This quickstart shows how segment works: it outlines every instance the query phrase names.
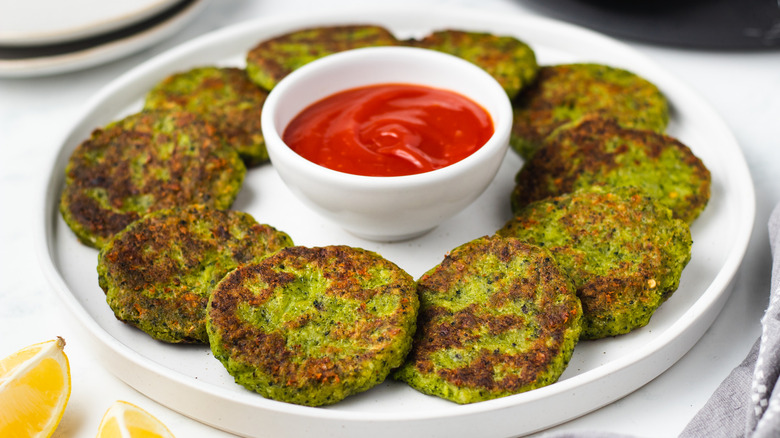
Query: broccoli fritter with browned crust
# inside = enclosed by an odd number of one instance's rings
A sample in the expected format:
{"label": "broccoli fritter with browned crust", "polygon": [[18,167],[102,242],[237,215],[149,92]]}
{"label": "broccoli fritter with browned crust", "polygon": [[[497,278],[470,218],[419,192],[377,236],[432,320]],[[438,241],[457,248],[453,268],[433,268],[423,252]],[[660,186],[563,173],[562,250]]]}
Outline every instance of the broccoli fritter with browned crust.
{"label": "broccoli fritter with browned crust", "polygon": [[513,238],[483,237],[467,243],[451,251],[440,264],[427,272],[417,282],[421,301],[417,332],[411,352],[406,362],[393,376],[420,391],[463,404],[503,397],[541,387],[555,382],[566,368],[580,335],[582,309],[573,287],[548,251]]}
{"label": "broccoli fritter with browned crust", "polygon": [[261,129],[261,110],[268,93],[250,81],[244,70],[239,68],[206,66],[170,75],[154,87],[147,93],[144,105],[144,109],[184,110],[198,114],[217,129],[221,137],[238,152],[247,165],[255,165],[268,161],[268,157]]}
{"label": "broccoli fritter with browned crust", "polygon": [[516,185],[511,198],[512,208],[516,211],[531,202],[551,196],[556,196],[594,185],[639,187],[671,210],[675,216],[690,223],[703,211],[710,197],[711,176],[709,171],[698,157],[685,145],[675,138],[650,131],[623,128],[613,121],[594,118],[585,120],[571,128],[562,130],[548,139],[543,147],[526,163],[516,176]]}
{"label": "broccoli fritter with browned crust", "polygon": [[524,42],[514,37],[482,32],[474,32],[454,30],[441,30],[429,34],[419,40],[410,40],[406,42],[410,46],[435,50],[454,55],[469,61],[480,67],[493,76],[502,86],[510,98],[514,98],[518,93],[535,79],[539,67],[537,63],[534,51]]}
{"label": "broccoli fritter with browned crust", "polygon": [[344,25],[346,26],[315,27],[302,29],[268,39],[259,43],[248,52],[246,58],[246,69],[250,79],[263,88],[270,90],[284,77],[294,70],[314,60],[330,54],[352,49],[367,47],[399,45],[399,42],[390,31],[380,26],[372,25]]}
{"label": "broccoli fritter with browned crust", "polygon": [[156,339],[170,343],[193,342],[208,342],[205,323],[207,303],[213,289],[224,276],[239,265],[257,262],[285,247],[292,246],[292,241],[288,235],[269,226],[260,224],[249,214],[230,210],[218,210],[195,205],[152,212],[130,225],[111,239],[99,253],[98,264],[99,284],[106,293],[107,302],[118,319],[137,327]]}
{"label": "broccoli fritter with browned crust", "polygon": [[583,339],[594,339],[623,334],[647,324],[655,311],[677,289],[683,269],[690,259],[692,239],[686,222],[672,217],[671,211],[640,190],[629,187],[607,190],[598,186],[588,189],[531,203],[517,212],[516,217],[508,222],[497,234],[514,237],[547,248],[574,284],[583,307]]}
{"label": "broccoli fritter with browned crust", "polygon": [[95,131],[73,151],[65,171],[65,184],[60,201],[60,210],[65,221],[83,243],[96,248],[102,247],[108,239],[145,214],[155,210],[190,204],[202,204],[220,209],[229,208],[240,190],[246,171],[245,165],[234,150],[223,144],[212,126],[192,113],[145,111],[127,117]]}
{"label": "broccoli fritter with browned crust", "polygon": [[245,265],[228,274],[216,288],[209,303],[207,326],[212,352],[239,384],[268,398],[298,404],[316,406],[335,403],[350,395],[364,391],[382,382],[393,368],[401,364],[411,345],[419,305],[414,280],[396,265],[373,252],[345,246],[331,246],[318,248],[295,247],[287,248],[257,264]]}
{"label": "broccoli fritter with browned crust", "polygon": [[659,89],[649,81],[627,70],[600,64],[582,63],[540,67],[535,83],[523,91],[514,102],[514,120],[510,142],[512,148],[525,158],[529,158],[541,146],[544,139],[559,128],[588,115],[615,119],[621,126],[663,132],[669,121],[668,102]]}

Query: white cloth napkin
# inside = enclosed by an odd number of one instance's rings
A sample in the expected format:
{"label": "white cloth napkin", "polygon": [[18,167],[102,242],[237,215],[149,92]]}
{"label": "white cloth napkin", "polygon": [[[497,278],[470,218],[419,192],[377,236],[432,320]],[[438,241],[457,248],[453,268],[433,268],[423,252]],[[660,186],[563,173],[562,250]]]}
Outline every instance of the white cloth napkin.
{"label": "white cloth napkin", "polygon": [[[681,433],[680,438],[707,438],[711,437],[726,438],[738,437],[751,438],[780,438],[780,387],[777,383],[780,376],[780,205],[777,205],[771,215],[768,224],[773,260],[770,300],[769,305],[762,319],[762,334],[741,364],[732,371],[716,390],[708,401]],[[545,434],[544,438],[611,438],[628,437],[619,434],[595,432],[565,432]]]}

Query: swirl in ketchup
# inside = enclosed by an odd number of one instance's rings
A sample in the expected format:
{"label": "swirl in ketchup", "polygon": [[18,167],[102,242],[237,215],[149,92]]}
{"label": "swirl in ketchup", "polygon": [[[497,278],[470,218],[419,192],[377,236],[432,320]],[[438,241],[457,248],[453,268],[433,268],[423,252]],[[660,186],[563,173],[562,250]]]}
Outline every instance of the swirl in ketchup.
{"label": "swirl in ketchup", "polygon": [[366,176],[397,176],[417,174],[441,168],[462,160],[484,145],[494,132],[493,121],[485,109],[468,98],[452,91],[417,85],[392,83],[367,86],[346,90],[327,97],[306,108],[291,121],[284,131],[283,140],[291,149],[310,161],[337,171]]}

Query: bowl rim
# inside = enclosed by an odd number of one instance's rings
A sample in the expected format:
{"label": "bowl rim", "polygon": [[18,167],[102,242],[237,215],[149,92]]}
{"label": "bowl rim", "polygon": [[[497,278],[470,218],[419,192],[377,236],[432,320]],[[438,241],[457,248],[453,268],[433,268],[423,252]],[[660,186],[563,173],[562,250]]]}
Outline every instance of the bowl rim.
{"label": "bowl rim", "polygon": [[[506,154],[512,123],[512,111],[511,100],[497,80],[482,68],[466,60],[450,54],[430,49],[405,46],[381,46],[351,49],[327,55],[312,61],[298,68],[280,80],[269,93],[262,108],[261,123],[266,144],[272,164],[277,164],[280,158],[300,171],[318,175],[319,180],[339,185],[358,185],[369,188],[399,188],[419,186],[448,179],[472,171],[490,161],[494,154]],[[461,160],[438,169],[410,175],[388,176],[367,176],[338,171],[322,166],[307,159],[292,150],[282,139],[276,121],[276,109],[287,94],[306,78],[321,74],[323,70],[373,59],[381,59],[389,56],[408,57],[453,66],[481,79],[491,94],[500,97],[492,109],[470,96],[465,96],[481,106],[492,119],[494,132],[481,147]],[[450,87],[419,83],[410,80],[382,81],[363,80],[356,84],[339,87],[325,94],[327,96],[353,88],[390,83],[416,84],[450,91],[463,95],[463,93]],[[301,107],[306,107],[322,98],[314,98]]]}

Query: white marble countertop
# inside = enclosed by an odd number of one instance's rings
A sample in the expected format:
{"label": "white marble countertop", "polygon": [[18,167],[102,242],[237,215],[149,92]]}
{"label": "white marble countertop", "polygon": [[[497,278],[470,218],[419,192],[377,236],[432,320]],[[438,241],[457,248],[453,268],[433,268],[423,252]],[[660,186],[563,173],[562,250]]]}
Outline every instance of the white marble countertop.
{"label": "white marble countertop", "polygon": [[[59,142],[81,114],[85,102],[106,84],[129,69],[159,53],[202,34],[242,21],[301,10],[330,9],[367,2],[287,0],[283,2],[240,0],[221,0],[210,3],[206,10],[178,34],[149,49],[111,63],[81,71],[45,77],[0,80],[0,234],[0,357],[24,346],[59,336],[66,338],[74,386],[67,410],[55,437],[93,437],[104,411],[117,399],[131,401],[154,413],[179,437],[216,437],[233,436],[191,420],[157,403],[123,383],[104,368],[83,339],[84,335],[67,312],[41,273],[34,249],[37,229],[33,229],[43,196],[44,166],[59,147]],[[556,428],[556,430],[600,430],[652,437],[677,435],[721,382],[744,357],[760,333],[759,321],[767,302],[771,264],[766,225],[770,211],[780,198],[780,95],[780,50],[744,52],[680,49],[627,42],[694,89],[717,110],[734,133],[743,150],[756,187],[757,207],[753,234],[744,262],[735,280],[735,288],[723,311],[697,344],[665,373],[621,400]],[[429,3],[449,7],[477,8],[505,14],[535,13],[516,0],[417,0],[394,2],[412,4]]]}

